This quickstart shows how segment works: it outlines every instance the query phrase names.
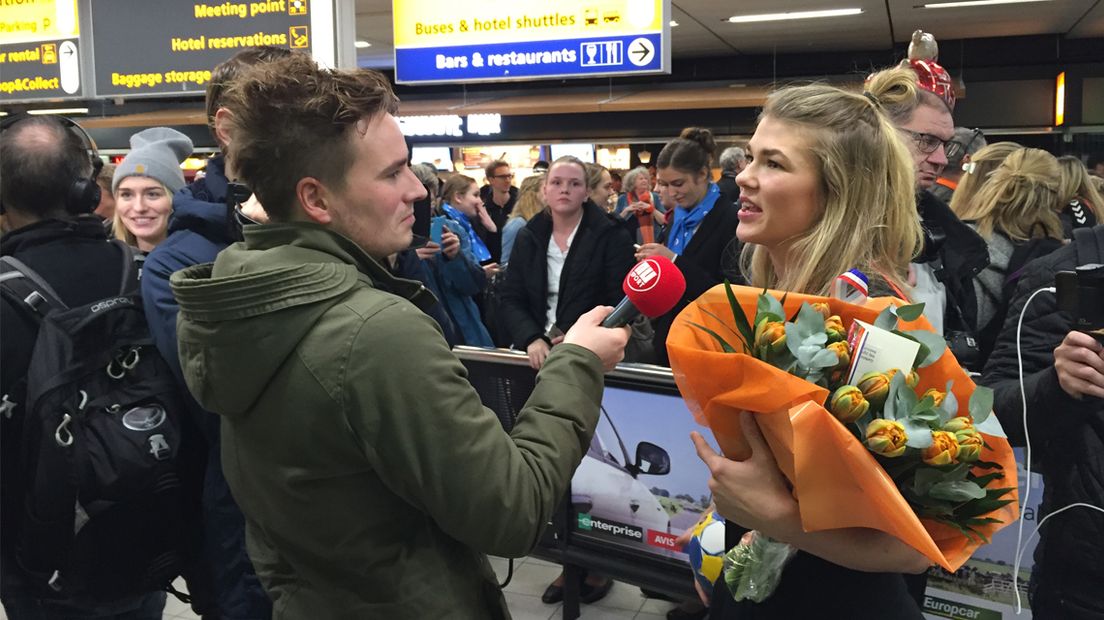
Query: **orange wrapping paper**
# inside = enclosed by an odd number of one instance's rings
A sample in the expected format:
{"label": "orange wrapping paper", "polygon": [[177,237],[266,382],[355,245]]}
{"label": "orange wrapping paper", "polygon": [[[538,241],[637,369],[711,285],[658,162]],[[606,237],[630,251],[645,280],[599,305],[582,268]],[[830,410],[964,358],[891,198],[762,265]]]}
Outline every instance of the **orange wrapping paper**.
{"label": "orange wrapping paper", "polygon": [[[709,427],[726,456],[739,460],[748,457],[748,447],[739,428],[738,411],[756,412],[758,423],[782,472],[792,484],[806,532],[851,527],[864,527],[886,532],[918,550],[935,563],[952,572],[960,568],[981,543],[973,541],[949,526],[917,517],[889,477],[862,443],[822,406],[829,391],[747,355],[725,353],[713,337],[689,323],[696,323],[713,329],[737,349],[741,346],[723,284],[706,292],[677,316],[666,343],[675,380],[691,412],[699,423]],[[918,394],[931,387],[942,390],[951,379],[961,415],[968,414],[968,402],[975,386],[948,350],[935,364],[917,370],[920,380]],[[793,316],[803,303],[826,302],[848,327],[857,319],[872,323],[883,308],[900,303],[892,298],[874,298],[859,306],[829,298],[789,293],[784,304],[786,316]],[[1016,487],[1016,463],[1007,439],[983,435],[988,448],[982,450],[981,460],[1001,463],[1006,478],[992,482],[989,488]],[[1015,501],[987,515],[1002,521],[979,528],[987,537],[1018,518],[1018,493],[1007,495]],[[760,290],[744,287],[732,288],[749,321],[753,321]],[[899,324],[902,329],[932,329],[925,318]],[[783,292],[769,292],[780,300]]]}

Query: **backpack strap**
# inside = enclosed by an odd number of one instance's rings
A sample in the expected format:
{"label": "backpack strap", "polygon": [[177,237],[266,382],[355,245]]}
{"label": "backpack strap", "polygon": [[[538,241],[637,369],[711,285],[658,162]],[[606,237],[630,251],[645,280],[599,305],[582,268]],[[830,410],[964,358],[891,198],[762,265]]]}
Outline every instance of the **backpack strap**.
{"label": "backpack strap", "polygon": [[68,306],[62,301],[60,297],[40,275],[21,261],[11,256],[2,256],[0,260],[0,289],[17,303],[28,308],[40,319],[52,310],[67,310]]}
{"label": "backpack strap", "polygon": [[145,258],[142,254],[135,252],[131,246],[120,240],[116,239],[110,240],[122,252],[123,266],[119,295],[125,295],[139,290],[139,281],[141,277],[141,271]]}

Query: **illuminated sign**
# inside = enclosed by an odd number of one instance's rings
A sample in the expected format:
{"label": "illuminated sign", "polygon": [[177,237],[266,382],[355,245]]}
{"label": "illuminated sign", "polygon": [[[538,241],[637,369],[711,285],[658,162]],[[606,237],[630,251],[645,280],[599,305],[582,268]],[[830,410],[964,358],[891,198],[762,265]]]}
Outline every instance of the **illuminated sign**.
{"label": "illuminated sign", "polygon": [[1055,100],[1055,118],[1054,122],[1055,126],[1060,126],[1064,124],[1065,100],[1065,72],[1063,71],[1056,77]]}
{"label": "illuminated sign", "polygon": [[204,94],[214,66],[245,48],[260,45],[283,47],[310,53],[324,64],[333,65],[334,47],[333,0],[141,0],[90,0],[96,96],[119,96]]}
{"label": "illuminated sign", "polygon": [[670,68],[669,21],[671,0],[561,0],[555,3],[523,0],[507,4],[488,0],[393,0],[396,83],[413,83],[493,81],[547,78],[664,73]]}
{"label": "illuminated sign", "polygon": [[84,94],[81,82],[78,12],[75,0],[36,0],[32,2],[4,2],[0,8],[0,101],[7,102],[80,97]]}
{"label": "illuminated sign", "polygon": [[465,119],[458,115],[401,116],[398,119],[402,133],[407,136],[416,137],[429,136],[462,138],[466,136],[484,136],[497,135],[501,133],[501,114],[473,114],[466,117],[466,134],[465,130]]}

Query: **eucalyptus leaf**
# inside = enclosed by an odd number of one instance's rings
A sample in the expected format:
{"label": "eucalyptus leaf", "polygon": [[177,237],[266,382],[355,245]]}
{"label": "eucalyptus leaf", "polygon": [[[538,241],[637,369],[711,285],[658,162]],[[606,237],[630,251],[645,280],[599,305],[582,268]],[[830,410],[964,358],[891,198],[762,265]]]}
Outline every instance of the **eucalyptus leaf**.
{"label": "eucalyptus leaf", "polygon": [[922,449],[930,447],[933,442],[932,432],[929,426],[921,421],[915,421],[907,419],[899,419],[898,421],[905,429],[907,436],[906,445],[911,448]]}
{"label": "eucalyptus leaf", "polygon": [[921,316],[924,308],[924,303],[917,303],[896,308],[896,314],[899,319],[906,321],[914,321]]}
{"label": "eucalyptus leaf", "polygon": [[896,329],[898,320],[896,315],[892,312],[892,305],[882,310],[874,321],[874,326],[891,331]]}
{"label": "eucalyptus leaf", "polygon": [[946,343],[942,336],[933,332],[922,330],[908,330],[906,333],[919,342],[922,346],[927,348],[927,355],[916,363],[918,368],[923,368],[929,366],[939,360],[946,351]]}
{"label": "eucalyptus leaf", "polygon": [[985,497],[985,491],[980,486],[973,482],[966,480],[959,481],[947,481],[938,483],[932,486],[928,494],[930,497],[952,501],[967,501],[973,499],[980,499]]}
{"label": "eucalyptus leaf", "polygon": [[957,415],[959,405],[957,399],[952,390],[953,385],[952,381],[948,380],[945,387],[945,398],[939,409],[941,414],[940,421],[941,426]]}
{"label": "eucalyptus leaf", "polygon": [[942,425],[940,421],[940,412],[934,409],[928,409],[915,412],[908,416],[909,420],[922,421],[930,428],[934,427],[938,428]]}
{"label": "eucalyptus leaf", "polygon": [[771,320],[785,321],[785,313],[783,305],[781,302],[768,293],[764,292],[758,297],[757,308],[758,315],[769,314],[778,317]]}
{"label": "eucalyptus leaf", "polygon": [[1003,438],[1007,438],[1007,435],[1000,423],[998,419],[995,415],[988,415],[980,424],[975,421],[974,427],[978,432],[995,437]]}
{"label": "eucalyptus leaf", "polygon": [[726,353],[737,353],[737,350],[731,346],[728,342],[712,329],[693,322],[688,322],[690,325],[707,333],[715,339]]}
{"label": "eucalyptus leaf", "polygon": [[974,391],[969,400],[968,409],[976,427],[991,415],[994,398],[994,394],[992,389],[985,386],[976,386]]}
{"label": "eucalyptus leaf", "polygon": [[911,409],[910,414],[914,415],[914,414],[922,412],[930,411],[935,409],[935,399],[930,395],[928,395],[919,400],[915,406]]}
{"label": "eucalyptus leaf", "polygon": [[724,282],[726,294],[733,317],[734,323],[742,336],[749,349],[754,342],[754,332],[742,308],[738,302],[732,289],[731,283],[726,279]]}
{"label": "eucalyptus leaf", "polygon": [[929,468],[924,468],[917,470],[913,480],[913,490],[919,495],[926,495],[930,492],[931,487],[940,482],[944,481],[944,474],[937,470]]}
{"label": "eucalyptus leaf", "polygon": [[811,361],[810,366],[817,368],[830,368],[835,366],[839,363],[839,359],[836,353],[831,350],[821,348],[814,356]]}

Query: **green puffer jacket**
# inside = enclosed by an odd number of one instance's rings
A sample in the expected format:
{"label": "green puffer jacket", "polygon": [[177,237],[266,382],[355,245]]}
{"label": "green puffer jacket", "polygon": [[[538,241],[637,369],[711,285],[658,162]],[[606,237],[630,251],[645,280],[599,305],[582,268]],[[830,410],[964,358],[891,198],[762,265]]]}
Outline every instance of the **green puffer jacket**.
{"label": "green puffer jacket", "polygon": [[222,468],[247,521],[248,550],[264,586],[273,599],[275,618],[312,619],[348,618],[417,619],[510,617],[485,554],[519,557],[531,550],[586,450],[597,422],[602,392],[602,365],[594,353],[571,344],[556,347],[539,375],[538,384],[510,435],[504,432],[493,412],[484,408],[434,322],[414,305],[433,298],[416,283],[395,279],[351,241],[316,225],[295,223],[246,227],[245,240],[223,251],[214,262],[175,273],[171,282],[180,306],[178,333],[181,362],[189,388],[205,408],[222,416]]}

